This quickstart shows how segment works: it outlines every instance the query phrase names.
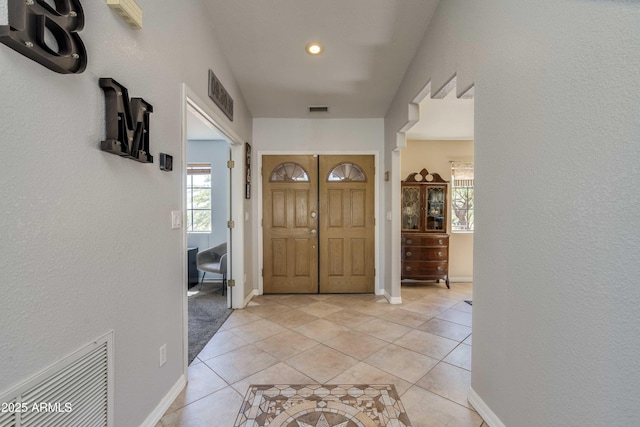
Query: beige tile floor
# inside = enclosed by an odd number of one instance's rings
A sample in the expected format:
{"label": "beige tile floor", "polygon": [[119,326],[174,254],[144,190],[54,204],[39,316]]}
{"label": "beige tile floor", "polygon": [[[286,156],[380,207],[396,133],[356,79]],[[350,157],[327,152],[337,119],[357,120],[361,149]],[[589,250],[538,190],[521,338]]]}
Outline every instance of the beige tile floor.
{"label": "beige tile floor", "polygon": [[371,295],[273,295],[255,297],[247,308],[235,311],[189,367],[189,383],[163,417],[157,427],[232,427],[249,384],[331,383],[336,384],[362,383],[395,384],[413,426],[486,427],[485,423],[466,400],[471,378],[471,307],[463,301],[472,298],[471,283],[454,283],[448,291],[443,284],[405,284],[402,289],[403,305],[391,305],[382,297]]}

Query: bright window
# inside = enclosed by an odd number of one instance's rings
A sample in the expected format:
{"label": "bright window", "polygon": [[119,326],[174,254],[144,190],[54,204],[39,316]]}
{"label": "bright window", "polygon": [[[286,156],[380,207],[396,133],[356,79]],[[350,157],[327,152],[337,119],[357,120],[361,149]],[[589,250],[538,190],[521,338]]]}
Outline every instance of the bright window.
{"label": "bright window", "polygon": [[342,163],[337,166],[330,172],[327,180],[330,182],[366,182],[366,178],[364,172],[356,165],[352,163]]}
{"label": "bright window", "polygon": [[452,191],[452,232],[474,232],[474,167],[473,162],[459,162],[453,161],[452,166],[451,175],[452,183],[451,187]]}
{"label": "bright window", "polygon": [[187,164],[187,232],[211,232],[212,217],[211,204],[211,164]]}
{"label": "bright window", "polygon": [[271,175],[270,182],[284,181],[291,182],[291,181],[298,182],[309,182],[309,177],[305,170],[299,165],[295,163],[284,163],[275,168]]}

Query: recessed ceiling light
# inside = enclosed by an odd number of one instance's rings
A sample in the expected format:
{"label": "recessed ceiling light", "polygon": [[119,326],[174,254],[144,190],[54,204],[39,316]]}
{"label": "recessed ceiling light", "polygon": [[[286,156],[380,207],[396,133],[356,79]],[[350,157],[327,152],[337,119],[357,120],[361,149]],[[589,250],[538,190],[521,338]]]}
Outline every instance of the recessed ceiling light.
{"label": "recessed ceiling light", "polygon": [[322,53],[323,51],[323,47],[320,43],[316,42],[312,42],[308,44],[307,44],[305,49],[308,54],[313,55],[318,55]]}

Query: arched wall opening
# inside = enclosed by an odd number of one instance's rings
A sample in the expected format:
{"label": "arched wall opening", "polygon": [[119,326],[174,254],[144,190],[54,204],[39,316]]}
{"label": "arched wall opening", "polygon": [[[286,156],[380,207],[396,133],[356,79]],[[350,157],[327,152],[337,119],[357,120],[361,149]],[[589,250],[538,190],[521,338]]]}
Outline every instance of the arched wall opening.
{"label": "arched wall opening", "polygon": [[[427,100],[474,100],[474,84],[458,88],[457,77],[455,73],[439,89],[432,90],[431,80],[419,91],[408,105],[408,120],[396,134],[396,145],[391,156],[391,175],[393,180],[391,216],[392,220],[392,247],[393,253],[401,253],[400,233],[401,227],[401,194],[400,181],[406,178],[408,168],[403,166],[402,158],[413,135],[420,135],[412,131],[417,127],[421,120],[421,106]],[[449,274],[454,281],[467,283],[472,281],[473,273],[473,234],[465,236],[454,236],[455,247],[463,248],[464,254],[453,253],[453,258],[459,264],[464,263],[462,267],[455,270],[455,275]],[[467,146],[452,150],[457,154],[447,156],[452,158],[446,162],[460,160],[473,161],[473,154],[468,147],[473,145],[473,101],[471,101],[471,128],[456,135],[446,130],[441,129],[437,130],[424,130],[431,133],[425,138],[431,140],[458,140],[467,142]],[[402,284],[401,280],[402,272],[402,262],[400,257],[391,257],[391,293],[388,297],[391,303],[402,303]],[[450,167],[447,171],[440,161],[440,170],[429,170],[449,177],[451,173]],[[451,204],[449,199],[448,218],[452,218]],[[468,109],[459,110],[459,114],[468,115]],[[414,157],[411,163],[423,161]],[[412,150],[413,154],[423,154],[418,151]],[[465,291],[470,289],[465,285]],[[470,256],[471,260],[464,260]],[[434,135],[442,135],[440,138]],[[450,234],[450,223],[448,230]]]}

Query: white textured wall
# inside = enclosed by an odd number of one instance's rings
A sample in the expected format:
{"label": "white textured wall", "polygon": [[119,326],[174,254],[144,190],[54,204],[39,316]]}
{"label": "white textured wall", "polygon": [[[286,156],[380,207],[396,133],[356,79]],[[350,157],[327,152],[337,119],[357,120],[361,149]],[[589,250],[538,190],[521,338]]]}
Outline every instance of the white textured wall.
{"label": "white textured wall", "polygon": [[383,133],[384,123],[383,119],[282,119],[256,118],[253,122],[254,155],[258,151],[274,151],[293,152],[300,151],[309,152],[372,151],[383,149]]}
{"label": "white textured wall", "polygon": [[640,299],[640,234],[637,229],[640,195],[640,5],[637,1],[540,0],[491,0],[477,1],[449,0],[441,2],[430,27],[385,119],[387,150],[396,146],[395,132],[407,121],[407,104],[431,78],[434,87],[439,87],[456,71],[460,88],[476,81],[475,124],[476,222],[474,261],[474,327],[472,388],[504,424],[511,427],[598,425],[633,426],[640,417],[640,342],[638,306]]}
{"label": "white textured wall", "polygon": [[[144,11],[144,30],[132,32],[103,1],[82,1],[86,16],[85,29],[80,33],[89,54],[88,69],[81,75],[58,75],[0,44],[0,135],[0,200],[2,244],[0,250],[0,394],[109,330],[115,329],[115,426],[139,426],[182,375],[183,230],[170,230],[170,211],[182,208],[180,167],[169,173],[158,170],[159,152],[173,154],[175,165],[181,165],[181,82],[186,82],[203,100],[207,100],[207,71],[212,67],[235,100],[235,120],[226,124],[247,141],[251,135],[251,119],[224,59],[217,46],[209,22],[196,2],[181,2],[179,7],[168,1],[137,0]],[[98,150],[105,133],[103,93],[98,86],[99,77],[113,77],[128,88],[130,96],[142,96],[155,107],[151,119],[151,151],[155,158],[155,164],[142,164]],[[158,348],[167,343],[167,364],[158,369]]]}
{"label": "white textured wall", "polygon": [[[279,119],[257,118],[253,122],[253,150],[255,163],[260,151],[287,153],[301,152],[306,153],[334,154],[344,152],[354,153],[363,152],[379,152],[380,168],[384,163],[384,119]],[[384,195],[381,190],[376,216],[379,224],[384,216]],[[261,220],[255,216],[253,233],[255,237],[263,231],[259,226]],[[257,191],[257,182],[260,178],[260,171],[256,170],[253,175],[254,191]],[[377,176],[381,188],[384,181],[384,173],[377,169]],[[258,212],[258,200],[256,195],[252,200],[254,204],[254,211]],[[255,248],[254,257],[254,265],[259,266],[257,248]],[[382,237],[376,243],[380,248],[384,248],[384,238]],[[384,278],[384,273],[378,270],[378,275]],[[256,290],[258,285],[256,280],[255,286]]]}
{"label": "white textured wall", "polygon": [[6,25],[8,22],[8,0],[4,0],[0,2],[0,25]]}

